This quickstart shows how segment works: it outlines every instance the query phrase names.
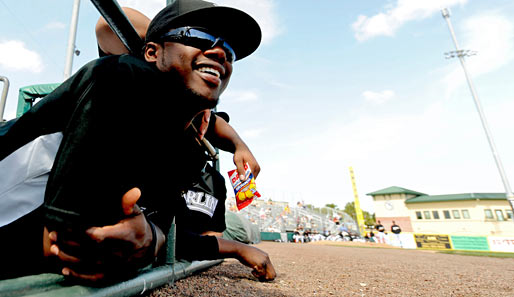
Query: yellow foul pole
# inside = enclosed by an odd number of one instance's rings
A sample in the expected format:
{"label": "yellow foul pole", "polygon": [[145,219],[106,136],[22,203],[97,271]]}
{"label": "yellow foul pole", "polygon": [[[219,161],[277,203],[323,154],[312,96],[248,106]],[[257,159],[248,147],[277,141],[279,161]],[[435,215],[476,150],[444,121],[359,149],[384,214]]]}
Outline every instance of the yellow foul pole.
{"label": "yellow foul pole", "polygon": [[360,207],[359,197],[358,196],[356,184],[353,169],[350,165],[349,169],[354,195],[354,202],[356,215],[357,219],[357,223],[359,227],[359,230],[362,236],[364,236],[364,231],[365,233],[364,226],[364,220],[362,211]]}

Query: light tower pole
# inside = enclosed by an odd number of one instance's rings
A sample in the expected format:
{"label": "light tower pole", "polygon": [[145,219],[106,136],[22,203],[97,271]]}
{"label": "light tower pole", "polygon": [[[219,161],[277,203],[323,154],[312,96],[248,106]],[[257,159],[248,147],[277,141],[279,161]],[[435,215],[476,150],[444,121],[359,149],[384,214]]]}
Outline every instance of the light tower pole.
{"label": "light tower pole", "polygon": [[7,96],[9,87],[9,82],[8,78],[4,76],[0,76],[0,81],[3,81],[4,84],[1,97],[0,98],[0,122],[4,121],[3,120],[4,111],[6,103]]}
{"label": "light tower pole", "polygon": [[74,0],[69,34],[66,55],[66,60],[64,72],[64,80],[68,79],[71,75],[73,62],[73,56],[76,52],[75,45],[76,36],[78,20],[79,10],[80,4],[80,0]]}
{"label": "light tower pole", "polygon": [[474,53],[464,50],[460,50],[450,18],[450,14],[448,8],[443,8],[441,11],[443,17],[446,21],[453,41],[455,46],[456,51],[450,52],[449,58],[457,56],[459,59],[462,67],[470,90],[476,107],[480,117],[482,125],[484,130],[497,167],[499,172],[505,189],[506,195],[511,207],[513,214],[512,218],[514,221],[514,194],[513,194],[507,177],[504,170],[500,157],[498,153],[486,120],[483,110],[472,81],[466,66],[464,57]]}

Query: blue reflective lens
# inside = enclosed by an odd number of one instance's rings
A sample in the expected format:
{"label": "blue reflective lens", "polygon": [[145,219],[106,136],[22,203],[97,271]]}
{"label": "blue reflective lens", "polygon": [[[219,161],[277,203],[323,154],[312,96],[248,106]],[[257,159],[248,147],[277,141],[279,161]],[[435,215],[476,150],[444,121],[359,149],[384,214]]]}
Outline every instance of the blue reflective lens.
{"label": "blue reflective lens", "polygon": [[218,46],[222,47],[226,54],[227,60],[231,63],[235,62],[236,57],[235,52],[232,48],[224,39],[220,37],[216,37],[205,31],[207,30],[203,28],[193,27],[181,27],[171,30],[163,35],[159,38],[163,41],[168,41],[177,42],[188,46],[192,46],[204,51]]}

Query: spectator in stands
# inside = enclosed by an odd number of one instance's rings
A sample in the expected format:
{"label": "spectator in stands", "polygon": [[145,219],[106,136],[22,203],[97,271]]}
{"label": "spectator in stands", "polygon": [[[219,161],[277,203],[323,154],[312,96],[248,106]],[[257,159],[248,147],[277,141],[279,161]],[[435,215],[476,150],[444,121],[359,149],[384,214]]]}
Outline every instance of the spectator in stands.
{"label": "spectator in stands", "polygon": [[322,236],[324,235],[320,233],[316,230],[314,230],[313,233],[312,237],[312,241],[320,241],[325,240],[325,236]]}
{"label": "spectator in stands", "polygon": [[303,243],[305,242],[303,226],[299,225],[294,231],[294,233],[293,237],[295,241],[295,243]]}
{"label": "spectator in stands", "polygon": [[262,206],[259,211],[259,217],[261,220],[265,220],[266,218],[266,212],[264,208]]}
{"label": "spectator in stands", "polygon": [[375,235],[372,229],[371,229],[367,232],[366,237],[366,239],[370,242],[374,242],[372,243],[376,242],[375,239]]}
{"label": "spectator in stands", "polygon": [[305,229],[304,234],[304,242],[308,243],[309,242],[311,241],[311,237],[310,239],[311,234],[310,229]]}

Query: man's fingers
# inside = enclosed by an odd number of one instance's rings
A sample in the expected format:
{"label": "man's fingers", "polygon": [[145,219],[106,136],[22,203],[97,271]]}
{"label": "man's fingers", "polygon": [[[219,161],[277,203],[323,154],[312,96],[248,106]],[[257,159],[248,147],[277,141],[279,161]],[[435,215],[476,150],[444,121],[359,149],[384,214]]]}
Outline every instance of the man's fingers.
{"label": "man's fingers", "polygon": [[256,179],[260,172],[260,166],[256,163],[254,164],[250,164],[250,167],[254,176],[255,180]]}
{"label": "man's fingers", "polygon": [[276,277],[276,272],[270,260],[270,262],[267,264],[266,269],[267,274],[266,272],[265,280],[270,281],[270,280],[274,280]]}
{"label": "man's fingers", "polygon": [[79,263],[80,261],[80,259],[67,254],[60,250],[57,245],[53,244],[50,248],[50,252],[61,260],[65,262],[74,263]]}
{"label": "man's fingers", "polygon": [[122,238],[125,236],[118,230],[120,230],[118,226],[114,225],[112,226],[96,227],[92,227],[86,230],[86,233],[90,238],[99,243],[104,241],[107,238],[112,238],[110,237],[118,238]]}
{"label": "man's fingers", "polygon": [[138,215],[142,215],[141,211],[137,205],[134,205],[134,211],[133,216],[121,221],[114,225],[105,226],[101,227],[92,227],[86,230],[86,234],[93,240],[97,242],[103,242],[107,238],[125,240],[127,240],[133,236],[132,232],[135,231],[126,223],[131,220],[136,220]]}
{"label": "man's fingers", "polygon": [[276,273],[272,264],[269,258],[268,258],[264,260],[264,262],[258,265],[254,265],[253,267],[252,274],[261,281],[270,281],[275,279],[276,275]]}
{"label": "man's fingers", "polygon": [[134,206],[137,202],[141,196],[141,192],[139,188],[133,188],[123,195],[122,200],[122,208],[125,215],[129,215],[133,214],[134,210]]}
{"label": "man's fingers", "polygon": [[102,279],[105,277],[105,273],[85,274],[77,273],[77,272],[67,267],[66,267],[61,270],[62,274],[66,276],[72,276],[72,277],[84,280],[91,281],[97,281]]}
{"label": "man's fingers", "polygon": [[239,175],[240,180],[244,181],[245,180],[246,180],[244,164],[243,160],[239,161],[234,160],[234,162],[237,168],[237,171]]}
{"label": "man's fingers", "polygon": [[275,279],[276,275],[275,271],[273,270],[274,271],[263,270],[255,268],[256,269],[252,270],[252,274],[262,282],[263,281],[271,281]]}
{"label": "man's fingers", "polygon": [[55,231],[53,231],[48,234],[49,239],[53,242],[56,242],[57,240],[57,232]]}
{"label": "man's fingers", "polygon": [[252,270],[252,274],[261,281],[270,281],[274,279],[274,276],[272,277],[268,274],[266,268],[264,267],[257,267],[257,266]]}

